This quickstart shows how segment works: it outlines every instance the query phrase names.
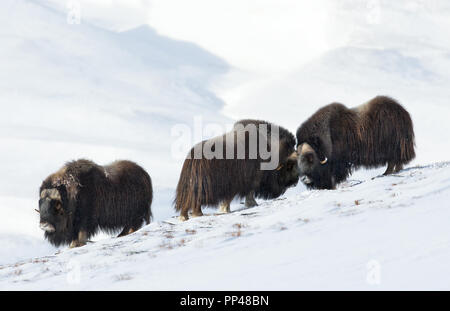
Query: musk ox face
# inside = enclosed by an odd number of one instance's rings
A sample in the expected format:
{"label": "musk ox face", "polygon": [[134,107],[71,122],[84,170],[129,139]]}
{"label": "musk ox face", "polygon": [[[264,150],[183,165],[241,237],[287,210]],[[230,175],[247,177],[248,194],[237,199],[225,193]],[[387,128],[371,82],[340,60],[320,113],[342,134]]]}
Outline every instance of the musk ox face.
{"label": "musk ox face", "polygon": [[288,188],[296,185],[298,182],[300,175],[300,170],[298,165],[297,158],[298,158],[297,153],[296,153],[289,157],[286,163],[282,166],[278,168],[278,183],[284,187],[284,188]]}
{"label": "musk ox face", "polygon": [[315,150],[307,143],[304,143],[298,146],[298,165],[300,173],[300,180],[309,188],[329,189],[334,187],[334,185],[330,174],[328,174],[329,169],[328,162],[327,158],[321,161],[318,156]]}
{"label": "musk ox face", "polygon": [[266,199],[271,199],[276,198],[283,194],[288,188],[295,186],[298,182],[300,175],[300,171],[297,162],[297,154],[295,151],[284,163],[280,164],[276,170],[268,171],[264,174],[261,180],[259,187],[255,192],[257,196]]}
{"label": "musk ox face", "polygon": [[63,207],[63,202],[61,194],[57,189],[44,189],[41,193],[39,202],[40,224],[40,228],[44,231],[46,236],[50,237],[57,234],[65,229],[67,225],[67,216],[65,211]]}

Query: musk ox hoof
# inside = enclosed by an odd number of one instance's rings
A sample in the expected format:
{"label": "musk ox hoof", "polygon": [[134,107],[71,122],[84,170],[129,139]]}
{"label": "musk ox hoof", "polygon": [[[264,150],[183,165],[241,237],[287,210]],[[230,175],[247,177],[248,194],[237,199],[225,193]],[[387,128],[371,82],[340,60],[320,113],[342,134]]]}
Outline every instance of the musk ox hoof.
{"label": "musk ox hoof", "polygon": [[250,208],[258,206],[257,202],[254,200],[252,201],[245,201],[245,207]]}
{"label": "musk ox hoof", "polygon": [[227,214],[231,212],[230,207],[230,203],[228,202],[222,202],[220,206],[219,207],[219,213],[223,214]]}
{"label": "musk ox hoof", "polygon": [[252,191],[246,196],[245,201],[245,207],[249,208],[253,207],[258,206],[258,205],[255,199],[255,195],[254,191]]}
{"label": "musk ox hoof", "polygon": [[75,240],[77,241],[72,241],[69,247],[70,248],[74,248],[81,247],[86,245],[86,242],[82,242]]}
{"label": "musk ox hoof", "polygon": [[203,213],[201,212],[199,213],[195,213],[191,214],[192,219],[193,218],[198,217],[202,217],[203,215]]}
{"label": "musk ox hoof", "polygon": [[183,222],[188,220],[189,218],[189,217],[181,215],[177,218],[181,221],[183,221]]}

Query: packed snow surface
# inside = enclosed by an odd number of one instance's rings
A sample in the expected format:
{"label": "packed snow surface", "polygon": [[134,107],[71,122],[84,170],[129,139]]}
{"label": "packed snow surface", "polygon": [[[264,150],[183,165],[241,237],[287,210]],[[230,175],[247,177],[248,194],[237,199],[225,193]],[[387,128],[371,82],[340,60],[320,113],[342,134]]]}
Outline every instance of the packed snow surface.
{"label": "packed snow surface", "polygon": [[450,233],[448,223],[450,215],[450,163],[442,163],[423,167],[414,167],[391,176],[364,180],[351,179],[334,191],[305,191],[300,193],[294,188],[286,195],[274,201],[259,201],[259,207],[245,209],[239,204],[235,204],[232,213],[224,215],[212,214],[180,223],[175,219],[155,222],[126,237],[106,239],[75,249],[63,249],[54,255],[35,258],[0,267],[0,289],[79,290],[230,290],[429,290],[449,290],[450,263]]}

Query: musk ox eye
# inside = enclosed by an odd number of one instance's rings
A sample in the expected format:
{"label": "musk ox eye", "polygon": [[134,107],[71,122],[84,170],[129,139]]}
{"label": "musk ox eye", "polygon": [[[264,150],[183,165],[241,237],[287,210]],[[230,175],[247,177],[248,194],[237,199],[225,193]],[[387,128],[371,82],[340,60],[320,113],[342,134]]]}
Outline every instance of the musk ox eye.
{"label": "musk ox eye", "polygon": [[305,161],[310,164],[313,164],[314,162],[314,155],[311,153],[306,153],[308,154],[304,154],[304,161]]}
{"label": "musk ox eye", "polygon": [[54,206],[57,213],[61,215],[64,213],[61,202],[56,202],[56,204]]}
{"label": "musk ox eye", "polygon": [[290,162],[288,162],[286,168],[287,166],[287,170],[289,171],[293,170],[294,166],[294,163]]}

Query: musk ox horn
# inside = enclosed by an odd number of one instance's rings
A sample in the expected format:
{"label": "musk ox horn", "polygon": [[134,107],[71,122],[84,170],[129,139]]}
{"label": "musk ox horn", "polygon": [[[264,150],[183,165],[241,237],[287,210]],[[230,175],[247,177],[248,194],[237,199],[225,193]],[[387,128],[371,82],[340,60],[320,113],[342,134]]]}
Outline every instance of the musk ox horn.
{"label": "musk ox horn", "polygon": [[303,143],[305,144],[302,144],[300,150],[300,154],[302,155],[308,152],[314,152],[313,148],[307,143]]}
{"label": "musk ox horn", "polygon": [[288,159],[297,160],[298,158],[298,154],[295,150],[288,158]]}
{"label": "musk ox horn", "polygon": [[325,158],[322,162],[321,160],[320,163],[321,165],[325,165],[328,161],[328,159],[326,156]]}
{"label": "musk ox horn", "polygon": [[53,200],[57,200],[61,201],[61,197],[59,191],[55,189],[46,189],[42,191],[40,197],[43,198],[48,197]]}
{"label": "musk ox horn", "polygon": [[40,214],[40,211],[38,209],[34,209],[36,212]]}
{"label": "musk ox horn", "polygon": [[[297,160],[298,156],[298,154],[295,150],[288,158],[289,161],[289,159],[292,160]],[[282,163],[284,164],[280,164],[276,169],[277,171],[281,170],[284,166],[286,164]]]}

